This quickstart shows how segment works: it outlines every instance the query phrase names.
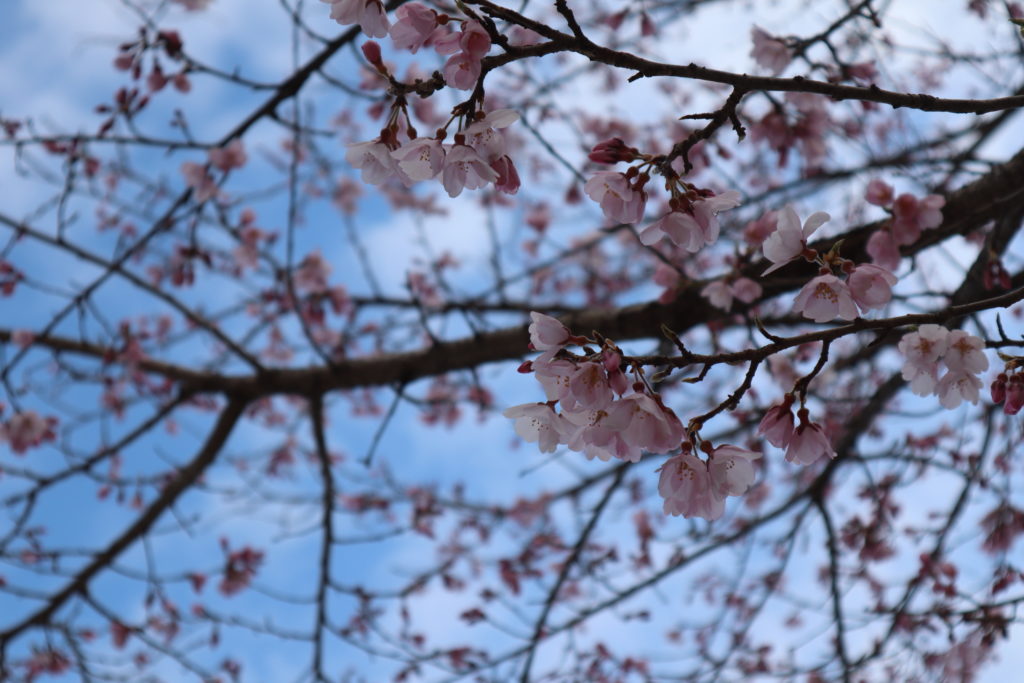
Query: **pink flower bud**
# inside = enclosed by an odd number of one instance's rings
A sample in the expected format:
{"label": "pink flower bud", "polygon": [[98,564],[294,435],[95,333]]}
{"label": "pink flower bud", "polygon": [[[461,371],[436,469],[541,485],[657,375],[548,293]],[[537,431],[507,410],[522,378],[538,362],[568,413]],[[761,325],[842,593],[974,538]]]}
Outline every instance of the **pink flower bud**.
{"label": "pink flower bud", "polygon": [[384,66],[382,58],[380,45],[375,41],[369,40],[362,44],[362,52],[367,61],[379,70],[384,70]]}

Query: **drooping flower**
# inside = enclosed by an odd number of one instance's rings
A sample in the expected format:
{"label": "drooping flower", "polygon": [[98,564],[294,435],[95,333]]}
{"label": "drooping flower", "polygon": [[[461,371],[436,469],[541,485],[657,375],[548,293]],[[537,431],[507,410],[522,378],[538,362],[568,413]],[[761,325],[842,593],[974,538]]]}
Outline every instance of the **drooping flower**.
{"label": "drooping flower", "polygon": [[732,190],[697,200],[669,213],[640,232],[640,241],[647,246],[656,243],[662,236],[666,236],[674,243],[690,252],[695,253],[705,246],[713,244],[717,241],[720,228],[717,214],[722,211],[734,208],[740,204],[741,196],[738,192]]}
{"label": "drooping flower", "polygon": [[585,184],[584,190],[589,197],[600,205],[606,217],[619,223],[636,223],[642,219],[647,197],[646,192],[634,188],[625,174],[612,171],[603,171],[595,173]]}
{"label": "drooping flower", "polygon": [[859,307],[863,310],[875,309],[884,307],[892,298],[892,288],[897,282],[897,278],[888,270],[878,265],[870,264],[862,264],[855,267],[850,274],[847,282],[852,297]]}
{"label": "drooping flower", "polygon": [[410,180],[415,181],[427,180],[435,177],[443,170],[445,159],[445,150],[439,140],[432,138],[416,138],[403,145],[398,149],[391,152],[391,156],[397,161],[398,166]]}
{"label": "drooping flower", "polygon": [[753,46],[750,55],[756,63],[774,76],[785,70],[792,58],[792,52],[783,42],[773,37],[755,25],[751,31]]}
{"label": "drooping flower", "polygon": [[514,428],[517,434],[527,442],[536,442],[541,452],[551,453],[555,451],[559,443],[565,442],[568,435],[573,431],[571,425],[547,403],[529,403],[510,407],[503,412],[504,416],[515,420]]}
{"label": "drooping flower", "polygon": [[793,399],[787,397],[783,403],[771,407],[760,422],[757,433],[764,436],[771,444],[779,448],[787,448],[793,435],[794,429],[794,420],[791,408]]}
{"label": "drooping flower", "polygon": [[899,250],[899,246],[888,229],[881,229],[874,232],[869,239],[866,248],[867,253],[871,256],[874,263],[892,272],[896,271],[899,267],[901,256]]}
{"label": "drooping flower", "polygon": [[663,509],[665,513],[673,516],[698,517],[711,521],[720,518],[724,510],[724,499],[714,494],[710,473],[705,463],[690,453],[682,453],[667,460],[660,469],[658,490],[664,501]]}
{"label": "drooping flower", "polygon": [[358,23],[365,34],[371,37],[382,38],[388,35],[389,22],[384,8],[379,0],[320,0],[331,5],[330,17],[343,26]]}
{"label": "drooping flower", "polygon": [[835,458],[836,455],[827,436],[819,424],[808,421],[805,411],[800,410],[800,423],[793,432],[785,457],[787,461],[803,465],[811,465],[822,457]]}
{"label": "drooping flower", "polygon": [[728,444],[724,444],[717,447],[709,454],[708,467],[713,491],[720,498],[743,495],[753,483],[755,476],[752,461],[761,457],[759,453]]}
{"label": "drooping flower", "polygon": [[609,411],[611,424],[622,425],[622,437],[628,443],[653,453],[665,453],[678,448],[684,435],[684,429],[674,412],[646,394],[634,392],[613,403]]}
{"label": "drooping flower", "polygon": [[894,202],[893,211],[892,234],[897,243],[901,245],[908,245],[917,241],[923,229],[937,228],[942,222],[942,215],[940,210],[945,204],[945,199],[939,195],[929,195],[921,199],[909,194],[901,194]]}
{"label": "drooping flower", "polygon": [[533,347],[539,351],[558,350],[568,343],[570,336],[570,331],[560,322],[555,318],[536,312],[531,312],[530,316],[532,321],[528,329]]}
{"label": "drooping flower", "polygon": [[980,378],[968,371],[960,369],[947,371],[939,381],[935,390],[942,405],[948,409],[956,409],[963,401],[967,401],[973,404],[977,404],[983,384]]}
{"label": "drooping flower", "polygon": [[802,226],[799,217],[792,205],[787,205],[778,213],[776,230],[765,240],[762,246],[765,258],[775,264],[762,274],[766,275],[776,270],[800,255],[806,247],[807,241],[815,230],[830,219],[830,215],[824,212],[816,212],[810,215]]}
{"label": "drooping flower", "polygon": [[406,186],[410,186],[414,183],[399,166],[397,161],[392,155],[393,148],[379,138],[372,140],[348,145],[345,156],[347,162],[352,166],[360,170],[363,182],[376,185],[381,184],[392,178],[396,178]]}
{"label": "drooping flower", "polygon": [[806,317],[819,323],[829,322],[838,316],[845,320],[855,320],[858,316],[858,310],[847,284],[831,274],[824,274],[816,277],[804,286],[794,300],[794,312],[801,313]]}
{"label": "drooping flower", "polygon": [[437,13],[433,10],[418,2],[412,2],[400,6],[395,13],[396,21],[390,28],[389,33],[396,48],[407,50],[414,54],[427,42],[438,28]]}
{"label": "drooping flower", "polygon": [[471,189],[477,189],[497,180],[498,175],[477,151],[466,145],[454,145],[447,154],[442,174],[443,184],[450,197],[457,197],[464,188]]}

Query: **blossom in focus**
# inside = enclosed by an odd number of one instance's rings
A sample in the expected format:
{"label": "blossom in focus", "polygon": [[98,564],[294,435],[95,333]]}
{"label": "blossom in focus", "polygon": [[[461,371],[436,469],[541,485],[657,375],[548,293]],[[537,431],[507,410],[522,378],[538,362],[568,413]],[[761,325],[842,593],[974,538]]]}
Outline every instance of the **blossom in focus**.
{"label": "blossom in focus", "polygon": [[783,42],[773,37],[758,27],[754,26],[751,31],[753,46],[750,55],[756,63],[774,76],[785,70],[792,58],[792,52]]}
{"label": "blossom in focus", "polygon": [[376,185],[380,185],[391,178],[396,178],[406,186],[411,186],[413,181],[406,175],[392,155],[392,148],[378,137],[377,139],[348,145],[345,156],[347,162],[352,166],[360,170],[363,182]]}
{"label": "blossom in focus", "polygon": [[794,301],[793,310],[818,323],[829,322],[838,316],[845,320],[855,320],[858,316],[858,310],[847,284],[831,274],[824,274],[816,277],[806,284],[801,290]]}
{"label": "blossom in focus", "polygon": [[566,436],[572,432],[572,426],[547,403],[529,403],[510,407],[503,412],[503,416],[515,420],[514,428],[517,434],[527,442],[536,442],[541,452],[549,453],[554,452],[559,443],[566,441]]}
{"label": "blossom in focus", "polygon": [[988,369],[989,363],[984,353],[984,341],[980,338],[961,330],[952,330],[946,338],[946,348],[943,360],[946,366],[952,371],[962,371],[974,374],[978,374]]}
{"label": "blossom in focus", "polygon": [[643,190],[634,189],[625,174],[612,171],[602,171],[594,174],[585,184],[584,190],[589,197],[600,205],[604,213],[609,219],[619,223],[636,223],[642,219],[647,196]]}
{"label": "blossom in focus", "polygon": [[810,215],[805,222],[801,225],[800,219],[792,205],[788,205],[778,212],[776,229],[764,242],[762,247],[765,258],[775,264],[762,274],[766,275],[776,270],[795,258],[799,257],[806,247],[807,240],[819,227],[830,219],[830,215],[824,212],[816,212]]}
{"label": "blossom in focus", "polygon": [[779,448],[787,448],[793,435],[794,429],[794,420],[791,408],[792,399],[788,398],[782,403],[770,408],[760,422],[757,433],[764,436],[771,444]]}
{"label": "blossom in focus", "polygon": [[939,397],[940,402],[946,409],[956,409],[963,400],[977,405],[980,395],[980,391],[983,385],[981,380],[975,375],[965,370],[949,370],[939,381],[934,391]]}
{"label": "blossom in focus", "polygon": [[450,197],[457,197],[464,188],[471,189],[478,189],[498,179],[498,175],[476,150],[466,145],[454,145],[447,154],[442,174],[442,182]]}
{"label": "blossom in focus", "polygon": [[445,159],[445,151],[441,143],[433,138],[415,138],[390,153],[397,163],[402,172],[412,181],[418,181],[431,179],[437,176],[443,170]]}
{"label": "blossom in focus", "polygon": [[569,342],[570,332],[561,322],[554,318],[537,312],[531,312],[531,323],[528,329],[533,347],[538,351],[556,350],[561,348]]}
{"label": "blossom in focus", "polygon": [[705,246],[709,246],[717,241],[720,228],[717,214],[721,211],[734,208],[740,204],[741,195],[733,190],[693,201],[688,207],[672,211],[643,230],[639,236],[642,243],[646,245],[654,244],[665,235],[674,243],[690,252],[695,253]]}
{"label": "blossom in focus", "polygon": [[761,457],[759,453],[728,444],[717,446],[709,455],[708,466],[713,492],[720,498],[743,495],[753,483],[755,476],[752,461]]}
{"label": "blossom in focus", "polygon": [[801,410],[800,423],[794,430],[787,449],[785,457],[787,461],[802,465],[810,465],[817,461],[823,456],[833,459],[836,455],[828,437],[817,423],[809,422],[806,416],[805,411]]}
{"label": "blossom in focus", "polygon": [[724,510],[724,499],[714,494],[710,473],[705,463],[690,453],[682,453],[667,460],[660,469],[658,490],[664,501],[663,509],[665,513],[673,516],[698,517],[711,521],[720,518]]}
{"label": "blossom in focus", "polygon": [[396,48],[407,50],[414,54],[427,42],[438,28],[437,13],[433,10],[418,2],[412,2],[400,6],[395,13],[396,21],[390,28],[389,33]]}
{"label": "blossom in focus", "polygon": [[320,0],[331,5],[330,17],[342,25],[349,25],[358,23],[365,34],[371,37],[382,38],[388,35],[389,22],[380,0]]}

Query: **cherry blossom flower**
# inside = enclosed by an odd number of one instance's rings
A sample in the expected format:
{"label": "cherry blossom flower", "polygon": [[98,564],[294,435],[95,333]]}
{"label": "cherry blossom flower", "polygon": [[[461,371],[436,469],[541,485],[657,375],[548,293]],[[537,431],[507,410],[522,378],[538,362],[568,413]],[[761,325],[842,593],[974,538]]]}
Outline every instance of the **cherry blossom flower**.
{"label": "cherry blossom flower", "polygon": [[382,38],[388,35],[389,22],[380,0],[320,0],[331,5],[330,17],[343,26],[358,23],[365,34],[371,37]]}
{"label": "cherry blossom flower", "polygon": [[414,183],[399,166],[397,161],[392,155],[392,147],[378,138],[373,140],[348,145],[345,156],[347,162],[352,166],[360,170],[363,182],[378,185],[383,183],[392,178],[396,178],[406,186],[410,186]]}
{"label": "cherry blossom flower", "polygon": [[892,288],[897,282],[897,278],[888,270],[880,266],[872,264],[862,264],[855,267],[849,276],[847,282],[852,297],[859,307],[863,310],[875,309],[884,307],[892,298]]}
{"label": "cherry blossom flower", "polygon": [[818,323],[829,322],[837,316],[845,320],[853,320],[858,317],[858,310],[847,284],[831,274],[824,274],[816,277],[804,286],[795,299],[793,310]]}
{"label": "cherry blossom flower", "polygon": [[229,171],[234,168],[240,168],[246,164],[248,158],[241,139],[236,138],[223,148],[211,149],[208,154],[209,158],[211,164],[223,171]]}
{"label": "cherry blossom flower", "polygon": [[749,304],[759,297],[763,291],[761,286],[748,278],[741,277],[730,283],[725,280],[717,280],[704,287],[701,291],[701,295],[708,299],[711,304],[717,308],[727,311],[731,310],[732,303],[734,298]]}
{"label": "cherry blossom flower", "polygon": [[948,409],[956,409],[963,401],[967,401],[973,404],[977,404],[983,384],[977,376],[966,370],[958,369],[948,371],[939,381],[935,390],[939,398],[941,405]]}
{"label": "cherry blossom flower", "polygon": [[662,453],[671,451],[679,447],[684,434],[684,429],[675,413],[647,394],[635,393],[626,396],[615,402],[608,411],[613,424],[622,424],[622,438],[628,443],[651,452]]}
{"label": "cherry blossom flower", "polygon": [[454,198],[460,194],[464,188],[475,189],[483,187],[497,179],[498,175],[477,151],[466,145],[454,145],[447,154],[442,174],[442,182],[449,195]]}
{"label": "cherry blossom flower", "polygon": [[878,179],[874,179],[869,182],[865,192],[865,199],[871,204],[882,207],[890,207],[895,199],[893,187]]}
{"label": "cherry blossom flower", "polygon": [[569,379],[576,371],[576,364],[567,360],[555,359],[551,358],[562,346],[553,346],[531,364],[536,378],[544,390],[548,401],[562,401],[569,393]]}
{"label": "cherry blossom flower", "polygon": [[867,253],[871,256],[874,263],[890,271],[896,271],[899,267],[901,256],[899,250],[899,246],[888,229],[880,229],[873,233],[869,239],[866,248]]}
{"label": "cherry blossom flower", "polygon": [[442,71],[446,85],[462,90],[470,90],[474,88],[480,76],[482,69],[482,65],[479,59],[475,59],[462,52],[454,55],[447,60]]}
{"label": "cherry blossom flower", "polygon": [[622,422],[611,417],[607,411],[598,409],[573,412],[567,412],[562,415],[576,429],[567,440],[567,446],[574,451],[582,451],[588,459],[598,459],[606,462],[613,457],[628,462],[639,462],[643,451],[638,447],[627,443],[622,437]]}
{"label": "cherry blossom flower", "polygon": [[984,341],[980,338],[961,330],[952,330],[946,338],[947,344],[943,359],[946,366],[952,371],[961,371],[974,374],[978,374],[988,369],[989,363],[984,353]]}
{"label": "cherry blossom flower", "polygon": [[295,271],[293,277],[294,286],[299,290],[312,294],[320,294],[326,292],[328,288],[328,278],[332,270],[330,264],[325,261],[319,250],[315,250],[306,256]]}
{"label": "cherry blossom flower", "polygon": [[566,436],[572,433],[572,426],[547,403],[529,403],[510,407],[503,412],[504,417],[516,420],[514,427],[517,434],[527,442],[537,442],[541,452],[549,453],[554,452],[559,444],[566,441]]}
{"label": "cherry blossom flower", "polygon": [[194,199],[198,202],[204,202],[218,195],[219,191],[216,181],[212,177],[203,165],[193,162],[184,162],[181,166],[181,172],[185,179],[186,186],[192,188]]}
{"label": "cherry blossom flower", "polygon": [[901,245],[907,245],[915,243],[920,236],[922,230],[937,227],[942,224],[942,215],[940,210],[945,204],[945,199],[939,195],[929,195],[920,200],[909,194],[902,194],[894,201],[893,212],[892,234],[897,243]]}
{"label": "cherry blossom flower", "polygon": [[663,511],[672,516],[699,517],[712,521],[719,518],[724,511],[724,499],[714,494],[710,473],[705,463],[690,453],[682,453],[667,460],[660,469],[658,491],[664,500]]}
{"label": "cherry blossom flower", "polygon": [[0,426],[0,438],[4,439],[15,454],[22,454],[31,448],[36,447],[47,441],[53,441],[56,437],[55,428],[58,421],[52,417],[44,418],[35,411],[29,410],[14,414],[8,421]]}
{"label": "cherry blossom flower", "polygon": [[836,454],[832,448],[831,443],[821,426],[816,423],[807,421],[806,410],[801,410],[800,423],[793,432],[785,457],[787,461],[802,465],[811,465],[822,457],[835,458]]}
{"label": "cherry blossom flower", "polygon": [[757,247],[762,245],[765,240],[777,229],[778,211],[770,210],[757,219],[748,223],[745,227],[743,233],[743,238],[749,245]]}
{"label": "cherry blossom flower", "polygon": [[905,334],[898,345],[899,351],[904,355],[905,361],[902,371],[902,378],[909,382],[911,390],[917,395],[928,396],[936,386],[938,373],[938,361],[946,351],[949,331],[940,325],[928,324],[919,327],[917,331]]}
{"label": "cherry blossom flower", "polygon": [[531,312],[530,316],[532,321],[528,329],[533,347],[538,351],[558,350],[568,343],[571,335],[570,331],[560,322],[555,318],[536,312]]}
{"label": "cherry blossom flower", "polygon": [[389,33],[396,48],[407,50],[414,54],[429,41],[438,28],[437,13],[433,10],[418,2],[412,2],[400,6],[395,13],[396,21],[390,28]]}
{"label": "cherry blossom flower", "polygon": [[788,397],[781,403],[770,408],[760,422],[757,433],[764,436],[771,444],[779,448],[787,448],[793,435],[794,429],[794,420],[791,408],[792,404],[792,398]]}
{"label": "cherry blossom flower", "polygon": [[445,159],[445,151],[439,140],[432,138],[417,138],[408,142],[390,153],[397,163],[402,172],[412,181],[419,181],[431,179],[437,176],[443,170]]}
{"label": "cherry blossom flower", "polygon": [[510,109],[499,109],[490,112],[480,119],[467,126],[462,132],[465,137],[466,143],[478,152],[488,163],[507,155],[507,141],[503,130],[516,122],[520,118],[518,113]]}
{"label": "cherry blossom flower", "polygon": [[603,364],[594,362],[586,362],[578,365],[568,381],[568,392],[562,401],[563,409],[573,411],[582,409],[589,410],[606,408],[612,402],[613,396]]}
{"label": "cherry blossom flower", "polygon": [[713,449],[709,455],[708,466],[713,492],[720,498],[743,495],[753,483],[755,477],[755,473],[752,461],[761,457],[759,453],[731,445],[724,444]]}
{"label": "cherry blossom flower", "polygon": [[792,52],[783,42],[773,37],[758,27],[754,26],[751,31],[753,48],[750,54],[757,64],[773,75],[778,75],[788,66],[792,58]]}
{"label": "cherry blossom flower", "polygon": [[720,211],[734,208],[740,204],[741,195],[737,192],[732,190],[694,201],[688,208],[670,212],[643,230],[639,236],[642,243],[648,246],[655,243],[665,235],[674,243],[690,252],[695,253],[705,246],[713,244],[717,241],[720,228],[717,215]]}
{"label": "cherry blossom flower", "polygon": [[799,217],[792,205],[787,205],[778,213],[776,230],[765,240],[762,246],[765,258],[775,264],[766,270],[763,275],[771,273],[795,258],[799,257],[806,247],[807,240],[819,227],[830,219],[830,214],[823,212],[816,212],[810,215],[801,227]]}
{"label": "cherry blossom flower", "polygon": [[588,156],[590,160],[596,163],[607,164],[613,164],[623,161],[632,161],[638,158],[639,150],[635,148],[628,146],[621,138],[613,137],[594,146]]}
{"label": "cherry blossom flower", "polygon": [[633,188],[625,174],[611,171],[603,171],[595,173],[585,184],[584,190],[591,199],[599,203],[606,217],[618,223],[635,223],[642,220],[647,197],[646,192]]}

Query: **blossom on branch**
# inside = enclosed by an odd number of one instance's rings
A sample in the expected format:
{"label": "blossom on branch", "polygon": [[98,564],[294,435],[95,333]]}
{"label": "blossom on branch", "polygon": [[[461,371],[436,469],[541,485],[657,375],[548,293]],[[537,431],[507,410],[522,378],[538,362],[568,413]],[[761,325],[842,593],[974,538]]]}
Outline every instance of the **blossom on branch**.
{"label": "blossom on branch", "polygon": [[777,226],[774,232],[763,242],[762,247],[765,258],[775,264],[764,271],[763,275],[767,275],[800,256],[807,247],[807,240],[819,227],[830,219],[830,214],[823,212],[816,212],[810,215],[802,225],[799,217],[791,204],[787,204],[776,216]]}
{"label": "blossom on branch", "polygon": [[371,37],[382,38],[388,35],[389,23],[383,6],[379,0],[320,0],[331,5],[330,17],[342,25],[349,25],[358,23],[365,34]]}

